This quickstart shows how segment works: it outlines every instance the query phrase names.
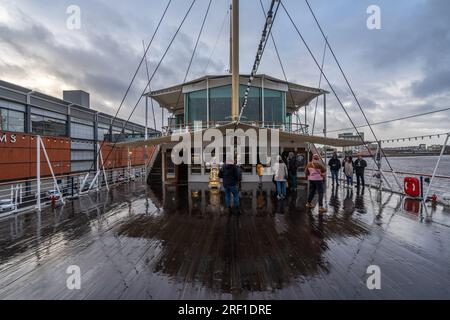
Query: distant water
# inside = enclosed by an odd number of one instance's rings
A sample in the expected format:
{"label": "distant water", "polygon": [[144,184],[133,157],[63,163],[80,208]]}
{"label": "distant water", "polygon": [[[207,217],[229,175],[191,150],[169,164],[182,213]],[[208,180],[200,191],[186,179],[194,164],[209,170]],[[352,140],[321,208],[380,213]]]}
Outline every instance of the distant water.
{"label": "distant water", "polygon": [[[395,171],[408,172],[432,175],[439,157],[437,156],[419,156],[415,157],[389,157],[388,159]],[[450,195],[450,179],[446,179],[436,178],[431,189],[432,193],[430,195],[435,193],[439,196],[446,194]],[[447,155],[442,158],[436,175],[450,176],[450,156]],[[396,185],[394,178],[392,174],[386,174],[387,178],[393,186]],[[368,168],[373,168],[373,159],[365,159],[368,163]],[[388,172],[388,166],[384,158],[382,168]],[[402,185],[403,183],[403,178],[408,175],[401,174],[400,176]],[[370,172],[367,172],[366,176],[370,179]],[[425,190],[430,185],[424,183]]]}

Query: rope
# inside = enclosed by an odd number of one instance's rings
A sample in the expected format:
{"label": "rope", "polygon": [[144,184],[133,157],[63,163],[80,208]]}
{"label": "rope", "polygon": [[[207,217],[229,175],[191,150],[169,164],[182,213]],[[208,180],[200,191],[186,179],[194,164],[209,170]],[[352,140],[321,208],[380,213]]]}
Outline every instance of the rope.
{"label": "rope", "polygon": [[413,140],[417,140],[421,139],[422,140],[426,138],[432,139],[434,137],[440,138],[441,136],[445,136],[448,134],[450,134],[450,132],[448,133],[443,133],[428,135],[419,136],[409,137],[397,138],[380,140],[380,143],[391,143],[409,140],[409,141]]}
{"label": "rope", "polygon": [[[294,98],[291,90],[289,86],[289,82],[285,71],[284,65],[281,58],[273,33],[270,33],[270,36],[280,65],[284,78],[284,79],[288,86],[288,90],[292,101],[294,104]],[[262,2],[262,0],[259,0],[263,14],[264,14],[265,19],[267,19],[266,11],[264,6]],[[297,120],[303,133],[305,133],[305,131],[300,118],[298,114],[297,115]]]}
{"label": "rope", "polygon": [[[351,85],[334,52],[334,51],[329,43],[327,38],[324,33],[322,28],[308,1],[309,0],[305,0],[305,1],[308,6],[313,17],[317,24],[319,29],[325,40],[328,47],[329,47],[330,51],[332,54],[336,63],[340,70],[359,108],[372,134],[377,142],[378,143],[379,141],[360,103]],[[384,156],[388,165],[393,172],[395,172],[394,171],[390,163],[388,158],[384,152],[383,149],[380,149]],[[400,184],[397,180],[397,182],[400,187]]]}
{"label": "rope", "polygon": [[[302,34],[293,20],[291,16],[285,6],[283,2],[281,2],[281,4],[286,14],[293,25],[296,31],[310,54],[316,65],[319,69],[323,75],[323,77],[327,82],[330,88],[344,112],[355,129],[357,133],[363,144],[366,148],[371,157],[373,157],[373,154],[371,150],[368,146],[367,144],[362,137],[360,133],[356,128],[356,126],[353,121],[348,112],[345,108],[341,100],[337,94],[333,86],[324,72],[310,48],[307,43]],[[391,166],[392,173],[394,171]]]}
{"label": "rope", "polygon": [[[244,99],[240,114],[237,122],[236,123],[235,128],[237,127],[241,120],[244,111],[248,103],[248,97],[251,87],[253,80],[256,75],[262,58],[274,23],[281,1],[277,0],[272,0],[266,19],[265,25],[262,34],[253,66],[249,80],[247,86],[245,93]],[[275,12],[273,10],[275,6],[275,2],[277,4]]]}
{"label": "rope", "polygon": [[[111,122],[110,131],[112,137],[112,135],[114,122],[117,118],[120,111],[123,106],[124,102],[130,91],[133,84],[142,65],[154,40],[157,33],[164,19],[172,1],[173,0],[169,0],[169,1],[161,17],[155,30],[142,58],[135,72],[122,100],[116,113],[114,117]],[[105,141],[102,141],[101,145],[93,162],[89,171],[92,171],[95,165],[95,158],[97,160],[104,145]],[[147,84],[146,88],[149,86]]]}
{"label": "rope", "polygon": [[[154,129],[156,132],[156,120],[155,115],[154,104],[153,99],[150,99],[151,103],[152,113],[153,117]],[[147,76],[148,80],[150,80],[150,76],[147,59],[147,56],[145,55],[145,63]],[[143,45],[145,51],[145,42],[143,39]],[[149,88],[150,92],[152,91],[150,85]],[[143,53],[145,54],[145,52]]]}
{"label": "rope", "polygon": [[223,32],[225,24],[227,20],[228,16],[230,12],[230,9],[228,9],[225,16],[220,29],[219,33],[217,37],[212,51],[208,59],[208,62],[203,73],[204,74],[208,73],[207,72],[207,70],[212,60],[211,60],[213,55],[214,55],[216,49],[220,38]]}
{"label": "rope", "polygon": [[[312,135],[314,135],[316,120],[317,113],[318,107],[319,97],[317,97],[316,100],[314,117],[312,129]],[[323,70],[326,56],[326,52],[327,46],[325,42],[325,44],[322,62],[322,68]],[[322,74],[321,72],[320,76],[318,88],[320,89],[321,88],[322,80]]]}
{"label": "rope", "polygon": [[[196,41],[190,60],[184,79],[182,83],[184,84],[186,81],[190,71],[196,51],[198,47],[199,42],[204,29],[205,24],[209,13],[212,1],[213,0],[209,0],[209,3],[204,17],[202,23],[199,33],[197,37]],[[176,106],[178,106],[182,94],[182,90],[180,90],[180,92],[178,96]]]}
{"label": "rope", "polygon": [[[153,73],[140,96],[131,113],[127,120],[124,124],[122,128],[121,134],[125,131],[125,127],[129,122],[137,107],[145,94],[147,87],[149,87],[151,82],[159,69],[167,54],[169,50],[177,36],[185,22],[194,5],[196,1],[197,0],[192,0],[191,4],[181,22],[170,42],[159,62]],[[104,161],[106,163],[113,150],[114,150],[120,137],[120,134],[115,141],[112,148],[111,149]]]}
{"label": "rope", "polygon": [[[442,109],[434,111],[418,114],[403,117],[384,121],[372,123],[370,124],[373,126],[390,123],[409,119],[413,118],[420,117],[432,114],[448,111],[450,110],[450,108],[444,108],[446,109]],[[329,133],[345,131],[353,129],[354,128],[345,128],[341,129],[338,129],[330,131],[328,131]],[[360,125],[362,126],[357,126],[357,128],[364,128],[368,126],[366,125]]]}

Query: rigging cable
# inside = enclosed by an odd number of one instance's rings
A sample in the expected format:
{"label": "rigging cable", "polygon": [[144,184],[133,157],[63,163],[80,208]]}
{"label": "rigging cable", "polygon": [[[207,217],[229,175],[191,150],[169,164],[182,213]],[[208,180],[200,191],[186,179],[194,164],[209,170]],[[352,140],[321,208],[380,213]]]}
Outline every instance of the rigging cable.
{"label": "rigging cable", "polygon": [[[318,108],[319,97],[317,97],[316,100],[314,117],[313,122],[312,131],[311,135],[314,135],[316,120],[316,119]],[[323,50],[322,66],[321,64],[323,70],[324,66],[326,56],[326,52],[327,46],[325,42],[324,52]],[[319,83],[318,88],[320,89],[321,87],[323,75],[320,73]]]}
{"label": "rigging cable", "polygon": [[[293,104],[295,109],[295,102],[292,91],[290,88],[289,83],[283,63],[274,37],[272,32],[270,35],[278,60],[280,64],[284,79],[288,86],[288,90]],[[262,0],[259,0],[264,17],[267,19],[266,11],[264,6],[262,2]],[[305,130],[301,122],[300,118],[297,113],[297,119],[298,123],[296,124],[300,124],[300,127],[303,133],[305,133]]]}
{"label": "rigging cable", "polygon": [[[335,61],[341,72],[360,110],[372,134],[378,143],[378,139],[359,101],[351,85],[334,52],[334,51],[329,43],[327,38],[312,8],[307,0],[305,1],[319,29],[325,40],[328,47],[333,56]],[[392,167],[388,158],[384,152],[382,148],[380,149],[384,156],[389,167],[394,173],[393,167]],[[394,176],[398,185],[401,186],[395,175]]]}
{"label": "rigging cable", "polygon": [[214,55],[216,49],[220,38],[222,35],[224,28],[226,22],[230,12],[230,9],[228,8],[224,19],[221,26],[219,33],[217,37],[214,45],[210,55],[208,59],[208,62],[203,73],[204,74],[206,74],[210,64],[212,60],[211,60],[213,55]]}
{"label": "rigging cable", "polygon": [[[409,119],[413,118],[420,117],[432,114],[448,111],[450,110],[450,108],[444,108],[446,109],[442,109],[428,112],[419,114],[412,115],[394,119],[379,122],[371,123],[372,127],[373,126],[390,123]],[[354,128],[341,128],[343,129],[338,129],[330,131],[327,132],[331,133],[345,131],[353,129]],[[362,126],[357,126],[357,128],[364,128],[368,126],[366,125],[360,125]]]}
{"label": "rigging cable", "polygon": [[133,109],[130,115],[127,120],[123,125],[122,130],[120,134],[115,141],[112,147],[104,161],[104,162],[108,162],[107,161],[112,152],[115,148],[120,137],[120,136],[124,131],[126,126],[129,122],[141,100],[150,84],[159,69],[167,54],[173,43],[180,31],[186,20],[194,5],[197,0],[192,0],[192,1],[188,9],[170,42],[159,62],[147,83],[143,91]]}
{"label": "rigging cable", "polygon": [[[159,21],[157,26],[147,47],[145,53],[140,62],[136,70],[121,102],[115,115],[111,121],[110,132],[112,139],[113,128],[114,122],[117,118],[119,113],[122,108],[126,98],[128,95],[135,80],[144,61],[152,44],[159,29],[166,15],[172,1],[173,0],[169,0]],[[96,156],[93,161],[93,162],[89,171],[93,170],[97,158],[98,159],[101,151],[104,145],[105,141],[103,140],[98,151]]]}
{"label": "rigging cable", "polygon": [[[155,133],[156,131],[156,120],[155,115],[154,104],[153,99],[149,99],[151,100],[151,104],[153,119],[154,127]],[[145,56],[145,60],[146,72],[148,80],[150,79],[150,75],[148,65],[147,56],[144,51]],[[145,42],[143,39],[143,44],[144,50],[145,52]],[[151,92],[152,90],[149,84],[149,91]]]}
{"label": "rigging cable", "polygon": [[408,141],[415,140],[419,140],[419,139],[423,140],[426,138],[432,139],[434,137],[440,138],[441,136],[445,136],[448,134],[450,134],[450,132],[446,132],[448,133],[442,133],[427,135],[418,136],[408,137],[399,138],[387,139],[380,140],[381,143],[391,143],[403,141],[410,140]]}
{"label": "rigging cable", "polygon": [[[301,39],[310,54],[316,65],[319,69],[323,75],[324,80],[325,79],[337,100],[346,115],[356,131],[363,144],[368,151],[371,157],[373,157],[373,153],[366,143],[362,137],[361,133],[356,129],[356,126],[342,102],[333,86],[324,72],[313,53],[310,48],[299,29],[293,20],[286,7],[285,7],[283,2],[281,2],[281,6],[282,6],[285,12]],[[390,167],[393,173],[395,172],[391,165]],[[398,185],[400,186],[399,182],[397,181]]]}
{"label": "rigging cable", "polygon": [[[253,66],[247,85],[243,102],[241,110],[237,121],[234,128],[236,128],[240,122],[244,111],[245,111],[248,101],[249,91],[250,93],[252,83],[256,75],[262,58],[275,20],[276,18],[281,1],[279,0],[272,0],[266,20],[262,34]],[[274,13],[275,2],[277,5]]]}
{"label": "rigging cable", "polygon": [[[202,35],[204,28],[210,9],[212,1],[213,0],[209,0],[209,3],[204,17],[202,23],[199,33],[197,37],[195,45],[190,59],[188,67],[186,71],[184,79],[182,83],[184,84],[186,81],[190,71],[196,51],[197,51],[198,45]],[[179,104],[182,93],[182,90],[180,90],[175,107]]]}

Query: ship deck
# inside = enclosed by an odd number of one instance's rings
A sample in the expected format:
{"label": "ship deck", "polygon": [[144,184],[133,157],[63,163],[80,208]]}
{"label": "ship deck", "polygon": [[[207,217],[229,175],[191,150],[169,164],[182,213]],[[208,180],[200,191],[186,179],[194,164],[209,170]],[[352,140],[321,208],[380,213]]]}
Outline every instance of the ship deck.
{"label": "ship deck", "polygon": [[[283,201],[277,201],[271,194],[271,183],[260,191],[254,190],[255,186],[243,186],[242,216],[231,216],[223,210],[223,196],[208,191],[203,185],[151,188],[138,182],[80,198],[55,209],[48,208],[41,213],[27,213],[0,219],[0,299],[387,299],[450,299],[450,210],[429,208],[421,216],[419,203],[409,201],[404,203],[399,196],[383,193],[378,203],[376,191],[366,189],[364,194],[342,188],[328,191],[329,212],[323,216],[305,210],[305,190],[301,188]],[[369,265],[379,266],[381,273],[381,290],[368,290],[366,283]],[[66,283],[68,277],[67,268],[73,265],[79,266],[81,271],[81,290],[68,290]]]}

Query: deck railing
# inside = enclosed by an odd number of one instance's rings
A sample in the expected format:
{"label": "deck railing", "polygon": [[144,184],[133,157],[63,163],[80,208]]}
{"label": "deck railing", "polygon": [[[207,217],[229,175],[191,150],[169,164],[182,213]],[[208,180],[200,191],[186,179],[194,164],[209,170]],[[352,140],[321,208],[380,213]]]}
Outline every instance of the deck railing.
{"label": "deck railing", "polygon": [[[304,124],[296,123],[279,122],[259,121],[241,121],[241,123],[257,127],[271,129],[277,129],[286,132],[302,134],[308,134],[309,126]],[[182,133],[191,132],[212,128],[216,128],[230,123],[229,121],[211,121],[209,122],[204,122],[200,125],[192,124],[181,124],[175,125],[163,126],[162,131],[163,136]]]}

